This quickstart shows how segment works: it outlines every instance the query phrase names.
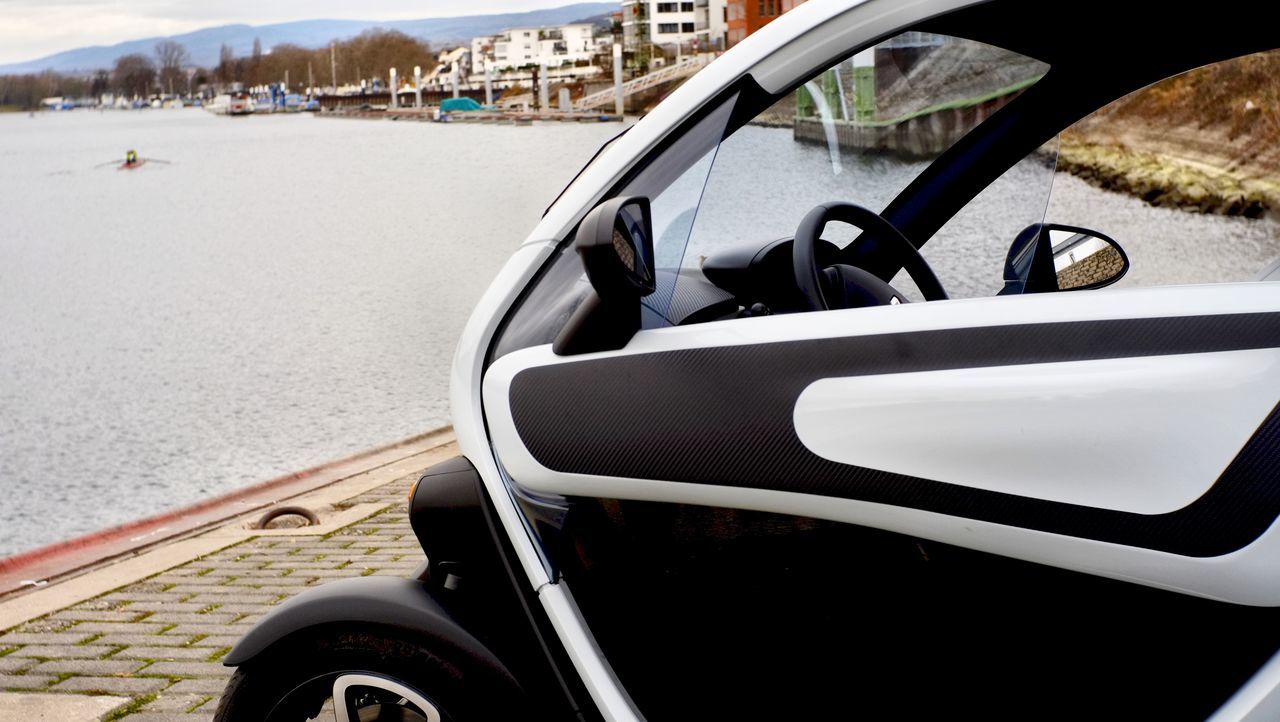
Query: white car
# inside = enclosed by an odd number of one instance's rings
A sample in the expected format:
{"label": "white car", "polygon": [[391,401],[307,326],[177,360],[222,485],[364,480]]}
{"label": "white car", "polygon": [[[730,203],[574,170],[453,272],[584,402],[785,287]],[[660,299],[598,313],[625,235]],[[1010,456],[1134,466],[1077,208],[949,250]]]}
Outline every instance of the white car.
{"label": "white car", "polygon": [[[1280,719],[1280,410],[1280,287],[1264,270],[1279,248],[1272,220],[1223,219],[1114,201],[1053,171],[1058,133],[1121,97],[1167,77],[1276,46],[1274,26],[1249,6],[1129,8],[1087,0],[1066,7],[1007,0],[811,0],[736,45],[605,148],[559,197],[484,294],[459,342],[452,377],[453,426],[464,456],[427,472],[412,494],[411,519],[429,560],[418,579],[361,579],[327,585],[281,605],[225,658],[236,670],[217,719],[337,720],[648,719]],[[1262,233],[1262,241],[1232,244],[1235,233]],[[1136,238],[1158,220],[1155,241]]]}

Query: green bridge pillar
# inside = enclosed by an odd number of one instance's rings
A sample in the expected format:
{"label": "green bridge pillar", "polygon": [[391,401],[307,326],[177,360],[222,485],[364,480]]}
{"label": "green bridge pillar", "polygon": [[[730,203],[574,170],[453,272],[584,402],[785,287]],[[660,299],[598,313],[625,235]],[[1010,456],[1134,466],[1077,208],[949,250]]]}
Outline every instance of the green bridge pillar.
{"label": "green bridge pillar", "polygon": [[875,52],[873,48],[857,53],[853,59],[854,111],[855,120],[859,122],[870,122],[876,120],[875,71]]}

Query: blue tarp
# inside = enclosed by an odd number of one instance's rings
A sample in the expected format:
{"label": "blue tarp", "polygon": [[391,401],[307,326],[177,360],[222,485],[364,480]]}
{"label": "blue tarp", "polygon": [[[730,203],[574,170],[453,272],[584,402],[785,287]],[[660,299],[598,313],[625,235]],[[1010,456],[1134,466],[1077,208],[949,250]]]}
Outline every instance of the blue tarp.
{"label": "blue tarp", "polygon": [[444,112],[474,111],[483,109],[483,106],[476,101],[470,98],[449,98],[441,101],[440,110]]}

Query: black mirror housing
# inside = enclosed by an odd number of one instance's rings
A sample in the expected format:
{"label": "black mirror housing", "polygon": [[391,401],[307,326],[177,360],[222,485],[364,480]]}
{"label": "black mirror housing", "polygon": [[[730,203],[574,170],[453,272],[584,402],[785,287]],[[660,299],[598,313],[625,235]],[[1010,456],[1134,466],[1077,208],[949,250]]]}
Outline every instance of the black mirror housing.
{"label": "black mirror housing", "polygon": [[652,293],[655,288],[651,209],[649,201],[646,197],[621,197],[604,202],[591,211],[580,224],[575,240],[575,249],[581,257],[589,279],[597,294],[603,299],[639,299]]}
{"label": "black mirror housing", "polygon": [[593,291],[581,304],[553,342],[553,352],[559,355],[569,355],[622,348],[641,327],[641,299],[653,293],[656,286],[651,211],[649,200],[644,196],[614,198],[601,204],[588,213],[580,224],[574,241],[575,249],[580,256]]}

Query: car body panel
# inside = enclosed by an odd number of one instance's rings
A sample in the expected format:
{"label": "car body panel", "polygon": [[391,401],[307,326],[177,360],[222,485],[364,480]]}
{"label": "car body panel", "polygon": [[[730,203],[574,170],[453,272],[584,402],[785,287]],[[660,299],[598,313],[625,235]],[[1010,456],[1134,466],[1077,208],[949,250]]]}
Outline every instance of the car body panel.
{"label": "car body panel", "polygon": [[[1028,362],[1027,354],[1039,354],[1041,363],[1101,361],[1104,380],[1115,362],[1203,364],[1229,375],[1243,354],[1269,354],[1280,342],[1275,286],[1264,284],[1219,285],[980,299],[749,319],[643,331],[622,351],[565,358],[539,346],[498,358],[485,378],[485,402],[494,443],[513,480],[538,493],[672,501],[791,513],[864,525],[1244,604],[1280,605],[1280,578],[1268,565],[1280,537],[1273,529],[1277,509],[1257,503],[1255,477],[1270,467],[1252,467],[1199,482],[1212,488],[1190,504],[1160,515],[1090,506],[1087,491],[1071,501],[1046,501],[1034,475],[1000,493],[935,480],[866,473],[860,466],[821,464],[782,454],[808,453],[792,432],[796,401],[812,382],[857,367],[862,375],[880,370],[929,370],[935,365],[1001,369]],[[1264,458],[1276,439],[1252,432],[1280,398],[1280,378],[1274,363],[1262,362],[1249,389],[1271,391],[1239,411],[1235,431],[1254,436]],[[526,377],[535,382],[520,389],[519,376],[548,369],[577,391],[563,408],[537,407],[537,389],[553,397],[552,375]],[[574,438],[574,458],[548,456],[544,449],[557,438]],[[987,400],[1018,388],[1016,375],[989,385]],[[805,375],[787,380],[788,359],[808,359]],[[776,419],[755,415],[736,425],[746,407],[775,409]],[[926,345],[941,332],[963,335],[931,350]],[[666,461],[684,459],[686,466],[668,475]],[[974,342],[969,335],[1002,332],[1002,336]],[[910,429],[903,430],[902,444],[921,439]],[[734,349],[746,353],[736,362],[722,352]],[[955,354],[966,347],[978,355],[957,360]],[[760,374],[744,379],[733,377],[753,367]],[[793,464],[803,464],[804,474],[792,477]],[[1111,379],[1124,387],[1129,371]],[[1077,348],[1090,337],[1096,348]],[[1177,375],[1163,378],[1176,387]]]}
{"label": "car body panel", "polygon": [[1206,493],[1245,446],[1280,398],[1280,348],[1231,351],[824,378],[807,385],[794,404],[793,425],[803,446],[825,460],[909,476],[938,479],[961,486],[1116,511],[1150,515],[1167,514],[1192,504]]}

